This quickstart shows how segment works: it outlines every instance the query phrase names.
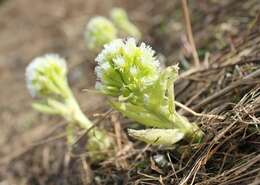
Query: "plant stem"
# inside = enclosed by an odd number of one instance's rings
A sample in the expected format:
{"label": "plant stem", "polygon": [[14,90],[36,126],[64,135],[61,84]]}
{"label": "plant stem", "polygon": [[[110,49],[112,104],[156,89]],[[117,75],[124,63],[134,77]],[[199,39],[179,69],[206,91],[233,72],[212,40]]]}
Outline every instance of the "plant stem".
{"label": "plant stem", "polygon": [[192,141],[194,143],[200,142],[201,141],[204,134],[198,126],[194,123],[189,122],[186,118],[186,117],[180,115],[176,112],[174,116],[175,120],[174,125],[177,125],[173,128],[177,128],[182,131],[185,135],[185,137],[188,141]]}
{"label": "plant stem", "polygon": [[155,114],[162,123],[161,125],[164,126],[166,121],[168,123],[167,126],[161,127],[159,128],[172,129],[178,129],[185,134],[185,138],[189,141],[195,142],[200,142],[204,134],[203,133],[199,127],[194,123],[189,122],[186,117],[183,116],[174,111],[174,113],[170,113],[165,107],[162,107],[158,109],[157,108],[156,112],[150,110],[151,114]]}
{"label": "plant stem", "polygon": [[[173,113],[169,112],[168,108],[166,107],[159,107],[159,108],[155,110],[154,107],[149,107],[150,106],[146,107],[147,112],[148,111],[151,116],[147,116],[140,114],[136,117],[140,117],[141,118],[137,119],[128,115],[131,118],[137,121],[137,120],[148,119],[144,121],[152,123],[155,120],[150,120],[154,117],[156,117],[159,122],[155,128],[168,129],[178,129],[185,134],[185,136],[186,140],[191,141],[195,143],[200,142],[204,134],[203,133],[199,127],[194,123],[189,122],[186,117],[183,116],[179,114],[174,110],[174,112]],[[148,125],[143,122],[139,122],[145,125]]]}
{"label": "plant stem", "polygon": [[70,121],[75,122],[82,128],[86,129],[86,130],[91,128],[93,125],[93,123],[84,115],[79,106],[73,95],[71,93],[71,95],[66,101],[67,106],[69,110],[69,115],[67,116]]}
{"label": "plant stem", "polygon": [[79,126],[87,131],[88,138],[86,148],[87,148],[90,159],[90,160],[95,161],[101,160],[107,157],[108,153],[104,152],[106,151],[113,146],[114,140],[113,142],[113,138],[109,136],[107,132],[105,130],[94,127],[94,125],[84,114],[81,110],[77,102],[72,93],[66,101],[67,106],[69,110],[68,112],[70,112],[66,116],[67,119],[73,123],[75,123],[79,125]]}

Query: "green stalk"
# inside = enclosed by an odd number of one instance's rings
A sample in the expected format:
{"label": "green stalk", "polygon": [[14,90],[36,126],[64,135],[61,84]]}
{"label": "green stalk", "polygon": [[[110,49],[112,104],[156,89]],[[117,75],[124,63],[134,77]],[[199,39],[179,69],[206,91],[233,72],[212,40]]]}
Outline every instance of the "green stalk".
{"label": "green stalk", "polygon": [[67,119],[78,124],[81,128],[88,130],[89,129],[93,126],[93,123],[84,115],[79,106],[73,95],[70,96],[70,97],[66,99],[65,104],[68,108],[69,109],[67,117]]}
{"label": "green stalk", "polygon": [[[177,129],[184,134],[184,138],[188,141],[191,141],[195,143],[200,142],[203,136],[203,133],[198,126],[194,123],[189,122],[185,117],[179,114],[175,111],[173,113],[169,113],[169,112],[166,106],[162,107],[158,107],[156,110],[154,106],[150,107],[148,106],[144,107],[135,106],[130,103],[119,102],[111,101],[110,99],[110,105],[111,103],[112,107],[124,114],[126,116],[146,126],[155,128],[164,129]],[[169,138],[170,142],[172,142],[172,138]],[[163,134],[163,132],[160,133]],[[149,136],[148,134],[147,137]]]}
{"label": "green stalk", "polygon": [[197,143],[201,142],[202,139],[204,134],[198,126],[194,123],[189,122],[186,118],[186,117],[180,115],[176,112],[174,116],[175,119],[173,124],[176,126],[173,128],[177,128],[185,134],[185,139],[188,141],[192,141],[193,143]]}
{"label": "green stalk", "polygon": [[153,112],[151,112],[151,114],[156,115],[161,121],[161,125],[165,125],[166,119],[168,123],[167,126],[161,127],[159,128],[172,129],[178,129],[186,135],[184,137],[189,141],[195,142],[200,142],[203,136],[203,133],[198,126],[194,123],[189,122],[185,117],[179,114],[174,110],[173,114],[168,112],[170,111],[166,111],[166,108],[162,107]]}
{"label": "green stalk", "polygon": [[88,138],[86,147],[89,153],[90,159],[93,161],[104,159],[107,155],[106,149],[107,150],[112,147],[113,141],[113,140],[108,134],[105,130],[94,127],[94,125],[85,115],[80,108],[78,103],[72,93],[70,89],[68,89],[69,95],[66,99],[65,102],[66,107],[67,106],[68,110],[68,114],[64,115],[66,119],[72,123],[78,124],[79,126],[87,131]]}
{"label": "green stalk", "polygon": [[71,90],[68,84],[67,80],[65,80],[61,79],[57,77],[53,80],[55,81],[57,86],[59,87],[61,92],[63,92],[62,94],[64,101],[65,107],[66,105],[67,110],[64,116],[68,121],[76,123],[82,128],[87,130],[91,128],[93,125],[93,124],[83,113],[80,107]]}

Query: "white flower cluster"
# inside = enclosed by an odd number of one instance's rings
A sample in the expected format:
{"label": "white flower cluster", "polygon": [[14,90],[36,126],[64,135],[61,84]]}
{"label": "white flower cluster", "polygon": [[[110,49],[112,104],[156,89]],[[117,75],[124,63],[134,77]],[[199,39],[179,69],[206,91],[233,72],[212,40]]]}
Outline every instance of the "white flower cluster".
{"label": "white flower cluster", "polygon": [[141,43],[138,47],[136,40],[133,38],[128,38],[128,39],[124,41],[123,39],[116,39],[111,42],[108,44],[104,45],[104,49],[101,52],[96,58],[95,61],[100,65],[104,64],[105,63],[112,57],[117,56],[117,57],[113,59],[114,63],[120,66],[124,64],[125,62],[124,58],[121,53],[131,56],[135,54],[137,52],[139,52],[141,58],[140,61],[141,63],[151,65],[152,69],[153,68],[159,69],[157,68],[160,67],[159,61],[154,57],[155,53],[155,52],[150,46],[145,44],[146,43]]}
{"label": "white flower cluster", "polygon": [[117,53],[119,49],[124,47],[124,43],[122,39],[117,39],[113,40],[113,41],[109,43],[104,45],[104,49],[101,52],[96,58],[95,61],[100,65],[107,62],[107,57],[110,55]]}
{"label": "white flower cluster", "polygon": [[104,46],[104,48],[99,55],[95,59],[98,65],[95,69],[98,81],[97,80],[96,88],[106,94],[112,94],[116,96],[120,94],[129,95],[133,92],[133,93],[137,93],[137,91],[141,91],[146,88],[150,84],[159,77],[160,71],[160,67],[159,62],[154,55],[155,53],[152,48],[144,43],[138,44],[134,38],[129,38],[125,40],[121,39],[117,39]]}
{"label": "white flower cluster", "polygon": [[97,16],[97,17],[92,18],[89,22],[86,27],[85,36],[86,41],[88,46],[88,48],[93,49],[102,47],[105,44],[109,42],[110,42],[117,37],[117,30],[111,21],[110,21],[106,18],[101,16]]}
{"label": "white flower cluster", "polygon": [[44,88],[42,82],[46,82],[50,79],[47,79],[48,75],[45,74],[48,73],[52,73],[52,71],[58,70],[59,74],[63,75],[64,77],[67,73],[67,67],[65,59],[61,58],[59,55],[55,54],[46,54],[46,55],[33,59],[31,63],[27,66],[25,75],[26,77],[27,87],[30,93],[33,97],[37,96],[42,89],[43,88]]}

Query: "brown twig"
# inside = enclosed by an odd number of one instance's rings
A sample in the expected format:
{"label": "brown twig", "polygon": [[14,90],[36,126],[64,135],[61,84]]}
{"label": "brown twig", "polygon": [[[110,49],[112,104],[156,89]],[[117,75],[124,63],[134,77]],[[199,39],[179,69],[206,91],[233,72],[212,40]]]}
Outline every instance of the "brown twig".
{"label": "brown twig", "polygon": [[193,68],[184,72],[180,74],[176,82],[174,83],[182,82],[182,80],[188,77],[197,73],[202,73],[208,71],[219,70],[224,68],[231,67],[237,65],[242,65],[252,63],[256,63],[260,62],[260,60],[258,57],[257,59],[249,60],[242,60],[236,63],[231,63],[230,65],[230,63],[222,65],[213,66],[206,68],[207,67]]}
{"label": "brown twig", "polygon": [[229,92],[233,89],[238,87],[248,82],[248,81],[252,81],[254,77],[260,76],[260,69],[257,70],[252,73],[251,73],[243,78],[235,82],[212,95],[202,101],[198,104],[192,108],[192,109],[196,111],[197,110],[201,108],[203,106],[207,104],[216,98],[217,98],[223,95],[228,92]]}
{"label": "brown twig", "polygon": [[[113,123],[116,137],[117,149],[118,153],[122,153],[124,149],[122,143],[123,145],[122,138],[122,131],[121,124],[118,119],[118,116],[114,114],[112,114],[111,117],[111,122]],[[118,162],[118,166],[124,169],[127,169],[128,165],[127,161],[123,159],[116,161]]]}
{"label": "brown twig", "polygon": [[214,118],[221,120],[224,120],[225,118],[224,116],[216,115],[208,114],[198,113],[187,107],[181,103],[177,101],[175,101],[175,104],[183,109],[188,112],[194,115],[195,116],[202,117],[206,117],[211,119]]}
{"label": "brown twig", "polygon": [[182,6],[185,22],[186,29],[187,33],[188,40],[192,48],[192,53],[194,61],[195,66],[198,67],[199,67],[200,64],[198,55],[194,39],[192,31],[192,28],[190,18],[187,2],[187,0],[182,0],[181,3],[182,1]]}

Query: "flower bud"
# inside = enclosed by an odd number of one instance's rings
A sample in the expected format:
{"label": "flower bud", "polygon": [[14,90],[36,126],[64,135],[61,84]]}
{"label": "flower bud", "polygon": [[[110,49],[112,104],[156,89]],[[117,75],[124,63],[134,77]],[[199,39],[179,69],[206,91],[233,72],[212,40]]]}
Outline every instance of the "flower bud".
{"label": "flower bud", "polygon": [[86,27],[85,36],[86,41],[89,49],[97,49],[103,47],[103,45],[108,43],[110,42],[117,37],[117,30],[111,22],[107,19],[104,17],[98,16],[93,18],[89,21],[89,22]]}
{"label": "flower bud", "polygon": [[115,8],[111,10],[110,16],[115,25],[121,30],[125,33],[125,35],[131,36],[137,38],[135,39],[140,39],[141,37],[141,33],[135,25],[129,21],[127,14],[125,10],[121,8]]}

